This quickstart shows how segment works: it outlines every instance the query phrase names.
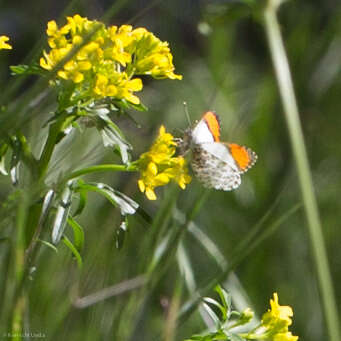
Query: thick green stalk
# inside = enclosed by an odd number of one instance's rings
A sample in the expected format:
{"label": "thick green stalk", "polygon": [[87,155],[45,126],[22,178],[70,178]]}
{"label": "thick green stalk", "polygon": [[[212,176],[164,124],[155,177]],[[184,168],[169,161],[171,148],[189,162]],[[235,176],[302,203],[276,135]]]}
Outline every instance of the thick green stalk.
{"label": "thick green stalk", "polygon": [[305,212],[307,219],[312,251],[316,266],[319,285],[327,328],[331,341],[337,341],[341,340],[339,328],[338,315],[331,276],[322,231],[318,208],[314,192],[312,179],[301,125],[291,76],[288,61],[285,50],[276,13],[281,1],[279,0],[269,0],[264,12],[264,23],[273,64],[275,72],[287,124],[298,175],[299,181]]}
{"label": "thick green stalk", "polygon": [[[17,216],[16,223],[16,234],[14,246],[15,250],[14,251],[14,283],[11,284],[15,286],[14,294],[16,293],[18,288],[19,288],[23,279],[25,266],[25,228],[27,220],[29,200],[28,195],[24,190],[21,194],[21,199],[18,206]],[[22,293],[20,293],[20,297],[13,296],[13,300],[11,322],[11,330],[13,335],[19,335],[22,333],[23,323],[23,317],[25,309],[25,299]],[[15,336],[14,339],[18,339]]]}
{"label": "thick green stalk", "polygon": [[[13,300],[11,322],[11,327],[13,335],[18,335],[14,338],[20,340],[20,336],[23,330],[23,317],[25,310],[25,295],[23,289],[24,284],[27,273],[27,264],[25,260],[26,239],[25,235],[29,227],[30,222],[34,224],[37,223],[39,216],[35,210],[29,210],[30,202],[32,200],[31,193],[32,187],[24,188],[21,194],[22,196],[18,208],[16,227],[14,270],[15,287]],[[60,119],[50,126],[49,134],[39,161],[35,161],[26,142],[26,140],[21,134],[19,137],[23,146],[25,160],[31,171],[30,178],[31,182],[35,181],[36,175],[42,183],[48,167],[62,124],[62,119]],[[38,168],[33,171],[34,168]]]}

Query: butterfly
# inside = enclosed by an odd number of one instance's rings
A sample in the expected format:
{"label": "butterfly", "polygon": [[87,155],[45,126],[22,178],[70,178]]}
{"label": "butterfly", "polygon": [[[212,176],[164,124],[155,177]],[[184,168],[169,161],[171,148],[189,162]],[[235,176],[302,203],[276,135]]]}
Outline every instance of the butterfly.
{"label": "butterfly", "polygon": [[219,117],[216,113],[208,110],[203,116],[199,122],[194,127],[186,130],[183,138],[180,144],[180,152],[184,153],[191,149],[192,155],[191,165],[195,175],[198,179],[205,187],[228,191],[238,188],[241,183],[241,175],[253,166],[257,159],[256,153],[249,148],[233,143],[220,142],[220,131],[221,129]]}

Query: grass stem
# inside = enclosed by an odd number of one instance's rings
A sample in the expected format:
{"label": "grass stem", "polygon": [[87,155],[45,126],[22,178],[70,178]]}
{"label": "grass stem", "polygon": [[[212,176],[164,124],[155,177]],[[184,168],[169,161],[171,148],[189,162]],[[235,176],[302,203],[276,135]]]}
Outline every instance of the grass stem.
{"label": "grass stem", "polygon": [[304,208],[307,219],[311,245],[313,256],[316,266],[319,285],[327,328],[331,341],[337,341],[341,340],[339,329],[338,316],[332,281],[327,256],[318,209],[313,187],[312,177],[310,169],[301,125],[290,71],[277,16],[277,10],[281,2],[277,0],[269,0],[264,12],[264,23],[273,64],[287,124],[295,162],[297,170]]}

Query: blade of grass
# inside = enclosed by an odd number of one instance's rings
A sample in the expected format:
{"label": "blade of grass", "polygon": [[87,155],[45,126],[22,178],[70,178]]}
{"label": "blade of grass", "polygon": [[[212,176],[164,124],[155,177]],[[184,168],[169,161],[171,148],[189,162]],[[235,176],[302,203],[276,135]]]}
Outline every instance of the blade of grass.
{"label": "blade of grass", "polygon": [[[179,319],[182,319],[181,322],[182,323],[188,318],[195,309],[202,299],[202,297],[207,295],[215,286],[226,278],[229,273],[235,269],[237,265],[241,263],[244,259],[252,253],[259,244],[273,234],[281,225],[285,221],[295,213],[300,208],[301,204],[296,204],[290,209],[282,215],[266,228],[262,231],[255,241],[251,241],[245,248],[240,251],[240,244],[245,242],[243,241],[236,247],[237,253],[234,252],[231,258],[229,265],[224,270],[219,272],[209,283],[196,291],[188,301],[184,303],[180,310]],[[254,228],[258,228],[258,224],[256,224]],[[264,222],[262,217],[260,221]],[[253,233],[251,230],[249,233]]]}
{"label": "blade of grass", "polygon": [[[183,242],[181,242],[178,249],[177,255],[177,259],[180,270],[188,291],[191,295],[196,290],[197,286],[194,275],[191,262],[189,257],[183,244]],[[215,326],[204,308],[201,303],[199,306],[199,312],[202,319],[208,328]]]}
{"label": "blade of grass", "polygon": [[[222,270],[227,269],[228,263],[224,256],[217,246],[215,242],[208,237],[195,223],[191,222],[188,228],[188,230],[193,236],[200,245],[205,249],[208,254],[216,263]],[[235,273],[231,272],[228,276],[224,282],[224,286],[229,289],[228,290],[231,294],[234,304],[239,310],[243,310],[246,307],[250,307],[252,310],[252,305],[248,296],[246,292]],[[189,276],[190,268],[189,270],[190,264],[189,260],[186,262],[185,254],[181,259],[184,261],[184,267],[186,270],[185,275]],[[194,291],[196,286],[194,280],[194,275],[192,275],[194,285],[187,281],[187,285],[189,289],[193,288],[190,292]],[[255,315],[253,320],[256,325],[259,319]]]}
{"label": "blade of grass", "polygon": [[[25,259],[25,228],[28,216],[29,208],[30,196],[28,192],[22,191],[20,195],[20,202],[19,200],[17,211],[15,243],[12,244],[14,257],[13,262],[14,271],[13,272],[14,276],[14,280],[12,284],[15,288],[15,293],[17,292],[19,287],[20,287],[24,277],[25,265],[24,267]],[[20,291],[19,295],[14,294],[12,307],[11,311],[12,315],[11,320],[11,329],[14,335],[20,335],[22,332],[23,324],[23,316],[25,312],[25,302],[24,293]]]}
{"label": "blade of grass", "polygon": [[141,275],[136,277],[103,289],[99,291],[89,295],[82,297],[77,298],[73,300],[73,306],[80,309],[86,308],[93,305],[115,296],[121,295],[125,293],[139,288],[143,286],[147,283],[147,279],[145,275]]}
{"label": "blade of grass", "polygon": [[[153,291],[169,267],[173,262],[176,255],[176,251],[190,223],[195,217],[207,199],[209,191],[203,189],[199,194],[187,216],[185,223],[171,226],[174,231],[170,231],[168,234],[171,241],[170,243],[168,240],[166,248],[163,252],[162,259],[159,260],[148,273],[148,284],[145,288],[146,290],[141,294],[145,297],[142,304],[135,322],[135,326],[132,330],[129,340],[136,340],[139,332],[139,327],[142,321],[145,316],[145,312],[152,297]],[[174,215],[173,205],[175,205],[177,195],[170,195],[166,201],[170,200],[173,206],[167,205],[163,206],[165,210],[158,210],[163,214],[158,214],[156,221],[157,223],[153,223],[154,228],[157,227],[157,224],[163,221],[165,212],[167,215],[167,224],[163,225],[162,230],[166,229],[169,225],[169,221]],[[157,241],[153,246],[153,256],[160,243],[158,239]],[[174,186],[169,193],[171,193],[176,190],[178,194],[178,188]],[[157,234],[160,240],[161,234]]]}
{"label": "blade of grass", "polygon": [[314,192],[312,177],[310,169],[301,125],[289,65],[277,17],[277,11],[282,1],[280,0],[269,0],[264,11],[264,24],[271,56],[286,120],[299,180],[300,188],[303,200],[312,251],[316,267],[323,308],[329,336],[331,341],[338,341],[341,339],[339,327],[338,314],[333,286],[322,230],[317,203]]}

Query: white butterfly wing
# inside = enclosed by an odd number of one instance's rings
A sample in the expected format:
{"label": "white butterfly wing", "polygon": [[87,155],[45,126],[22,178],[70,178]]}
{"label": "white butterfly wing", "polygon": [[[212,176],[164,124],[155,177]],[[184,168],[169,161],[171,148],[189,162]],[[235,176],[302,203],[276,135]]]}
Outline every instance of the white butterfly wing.
{"label": "white butterfly wing", "polygon": [[191,133],[192,143],[195,144],[210,143],[214,142],[214,138],[212,133],[209,129],[205,121],[206,120],[201,119],[194,128]]}
{"label": "white butterfly wing", "polygon": [[192,168],[197,178],[205,187],[223,190],[227,191],[235,189],[241,184],[241,180],[240,173],[227,147],[221,143],[202,143],[196,145],[193,149]]}

